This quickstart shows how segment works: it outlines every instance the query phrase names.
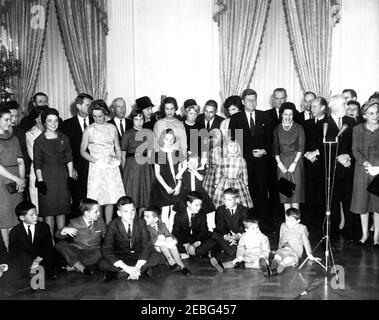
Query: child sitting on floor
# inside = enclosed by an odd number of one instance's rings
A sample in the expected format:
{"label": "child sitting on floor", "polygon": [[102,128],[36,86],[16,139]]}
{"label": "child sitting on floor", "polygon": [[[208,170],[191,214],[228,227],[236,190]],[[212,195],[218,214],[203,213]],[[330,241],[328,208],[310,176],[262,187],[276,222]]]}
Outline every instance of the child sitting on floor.
{"label": "child sitting on floor", "polygon": [[183,273],[181,274],[185,275],[191,275],[191,273],[184,265],[180,257],[180,255],[176,245],[177,245],[177,241],[173,235],[169,231],[166,226],[159,218],[159,208],[150,208],[144,211],[144,218],[146,222],[148,231],[149,231],[151,237],[151,241],[157,251],[163,254],[167,260],[170,266],[170,271]]}
{"label": "child sitting on floor", "polygon": [[243,223],[245,228],[245,232],[242,235],[239,241],[237,250],[236,259],[232,261],[224,263],[224,269],[233,268],[239,268],[244,269],[248,268],[255,269],[259,269],[259,260],[262,258],[267,259],[269,255],[270,251],[270,246],[268,237],[261,233],[259,226],[258,220],[251,218],[247,217]]}
{"label": "child sitting on floor", "polygon": [[[93,275],[96,266],[102,258],[101,249],[101,242],[106,233],[106,226],[101,216],[99,203],[93,199],[81,199],[79,209],[83,215],[81,217],[71,220],[68,226],[56,232],[56,238],[62,240],[57,243],[56,248],[59,253],[64,257],[69,266],[74,267],[76,271],[85,275]],[[73,242],[72,244],[64,239],[71,238]]]}
{"label": "child sitting on floor", "polygon": [[282,224],[280,231],[279,245],[273,261],[269,264],[267,258],[260,258],[259,263],[260,267],[266,277],[273,276],[283,273],[286,268],[295,267],[297,266],[305,248],[309,260],[314,261],[319,261],[322,259],[316,258],[312,255],[311,245],[308,238],[309,234],[306,226],[300,224],[300,211],[294,208],[291,208],[286,211],[286,222]]}

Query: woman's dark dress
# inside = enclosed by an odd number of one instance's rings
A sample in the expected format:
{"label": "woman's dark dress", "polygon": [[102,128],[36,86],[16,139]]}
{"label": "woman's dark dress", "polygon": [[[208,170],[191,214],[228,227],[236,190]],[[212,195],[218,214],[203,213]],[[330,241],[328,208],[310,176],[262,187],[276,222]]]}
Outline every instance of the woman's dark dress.
{"label": "woman's dark dress", "polygon": [[34,148],[34,164],[35,170],[41,169],[42,173],[42,176],[47,186],[47,194],[43,195],[40,191],[38,192],[39,210],[39,215],[43,217],[52,216],[66,215],[71,212],[70,201],[71,198],[67,183],[68,175],[67,163],[72,162],[73,160],[71,148],[68,137],[58,131],[58,137],[55,139],[47,139],[45,134],[41,134],[35,141]]}
{"label": "woman's dark dress", "polygon": [[150,192],[152,183],[154,179],[154,173],[151,165],[147,162],[142,164],[137,161],[137,158],[141,156],[147,158],[147,154],[137,154],[136,152],[138,147],[146,142],[140,141],[136,141],[137,130],[133,128],[127,131],[124,135],[121,144],[122,151],[126,151],[126,161],[123,176],[123,180],[126,195],[132,198],[137,208],[148,208],[150,204]]}

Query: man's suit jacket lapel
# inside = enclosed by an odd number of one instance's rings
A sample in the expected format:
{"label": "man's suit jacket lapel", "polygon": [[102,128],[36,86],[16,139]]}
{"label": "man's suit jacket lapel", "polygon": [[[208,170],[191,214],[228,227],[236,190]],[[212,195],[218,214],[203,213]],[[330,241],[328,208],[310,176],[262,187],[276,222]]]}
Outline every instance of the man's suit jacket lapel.
{"label": "man's suit jacket lapel", "polygon": [[[79,217],[81,218],[77,220],[80,227],[85,228],[87,228],[87,225],[85,221],[83,216],[81,217]],[[95,220],[94,222],[93,226],[95,224]]]}
{"label": "man's suit jacket lapel", "polygon": [[82,128],[79,121],[78,117],[75,117],[74,120],[73,124],[74,124],[75,135],[79,137],[80,135],[81,137],[83,133]]}
{"label": "man's suit jacket lapel", "polygon": [[[193,227],[190,221],[190,219],[188,215],[187,210],[185,210],[183,217],[183,222],[184,228],[188,230],[189,233],[191,233],[192,227]],[[195,220],[194,218],[193,220]]]}
{"label": "man's suit jacket lapel", "polygon": [[[34,236],[33,243],[31,243],[31,245],[32,247],[36,245],[40,242],[42,234],[41,228],[41,224],[37,223],[35,227],[35,232]],[[29,240],[28,238],[27,236],[27,240]],[[29,241],[28,241],[29,243],[31,242]]]}
{"label": "man's suit jacket lapel", "polygon": [[258,127],[256,126],[266,125],[263,120],[264,120],[264,117],[262,113],[257,111],[255,113],[255,126]]}
{"label": "man's suit jacket lapel", "polygon": [[[27,247],[31,248],[32,247],[32,243],[29,240],[27,232],[23,224],[21,224],[20,227],[22,234],[20,236],[23,238],[19,239],[21,243],[25,243]],[[37,226],[36,226],[34,238],[34,242],[36,240],[37,232]]]}
{"label": "man's suit jacket lapel", "polygon": [[250,130],[249,122],[247,118],[246,112],[244,111],[242,111],[241,114],[241,119],[243,124],[243,128],[247,130]]}
{"label": "man's suit jacket lapel", "polygon": [[330,118],[332,125],[334,131],[339,132],[339,130],[338,126],[334,120],[333,116],[332,118],[331,116]]}
{"label": "man's suit jacket lapel", "polygon": [[[124,238],[130,240],[131,242],[131,238],[128,234],[123,222],[121,218],[119,218],[119,223],[118,227],[119,231],[123,236]],[[133,226],[132,235],[133,233],[135,228]],[[132,244],[131,245],[132,247]]]}

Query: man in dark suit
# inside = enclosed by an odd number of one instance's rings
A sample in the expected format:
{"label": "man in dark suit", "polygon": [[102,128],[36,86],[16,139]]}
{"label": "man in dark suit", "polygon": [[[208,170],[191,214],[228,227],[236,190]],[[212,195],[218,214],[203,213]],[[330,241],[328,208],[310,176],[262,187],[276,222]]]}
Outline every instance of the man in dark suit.
{"label": "man in dark suit", "polygon": [[[336,157],[336,162],[335,179],[332,197],[331,208],[331,233],[332,237],[336,237],[338,231],[343,229],[343,223],[344,217],[346,224],[346,232],[349,238],[357,238],[353,231],[354,227],[352,224],[353,218],[350,209],[352,193],[354,166],[354,159],[352,153],[352,134],[355,123],[354,119],[346,116],[346,101],[345,97],[341,95],[337,95],[332,98],[329,104],[331,115],[325,119],[328,124],[328,131],[326,137],[326,142],[335,141],[344,126],[347,128],[344,132],[338,139],[338,153],[336,153],[337,149],[335,144],[332,149],[331,179],[333,178],[334,168],[334,160]],[[343,214],[341,214],[341,209],[340,204],[342,204]]]}
{"label": "man in dark suit", "polygon": [[[100,207],[97,201],[85,198],[80,201],[80,210],[83,214],[81,217],[71,220],[68,226],[56,232],[56,238],[62,240],[57,243],[56,248],[59,253],[65,258],[69,266],[74,267],[76,271],[85,275],[92,275],[93,271],[92,267],[95,267],[102,258],[101,249],[101,243],[106,233],[106,226],[102,218],[101,219]],[[73,238],[73,243],[63,240],[69,237]]]}
{"label": "man in dark suit", "polygon": [[58,268],[64,265],[62,260],[53,246],[53,242],[49,227],[46,223],[38,222],[38,215],[35,206],[29,202],[22,202],[16,207],[15,211],[21,223],[12,229],[10,233],[9,248],[9,271],[6,276],[13,282],[16,287],[25,287],[28,283],[30,279],[30,274],[41,266],[44,268],[46,278],[49,279],[55,278],[55,273]]}
{"label": "man in dark suit", "polygon": [[270,127],[269,119],[266,113],[262,111],[256,110],[257,104],[257,93],[251,89],[247,89],[242,93],[242,98],[245,110],[232,116],[230,120],[229,130],[231,130],[232,138],[235,138],[240,144],[243,151],[243,156],[246,161],[247,165],[249,189],[254,205],[254,209],[259,217],[261,224],[261,229],[267,231],[270,227],[270,223],[268,205],[268,163],[271,152],[271,146]]}
{"label": "man in dark suit", "polygon": [[216,101],[212,100],[210,100],[205,104],[204,113],[199,115],[196,120],[197,125],[201,129],[205,129],[209,132],[214,129],[220,129],[221,124],[225,119],[222,117],[217,115],[218,105]]}
{"label": "man in dark suit", "polygon": [[287,96],[288,98],[287,91],[283,88],[278,88],[274,90],[272,97],[272,109],[271,109],[265,112],[269,118],[270,124],[271,129],[272,127],[272,131],[281,123],[280,114],[279,110],[283,103],[287,102]]}
{"label": "man in dark suit", "polygon": [[138,110],[142,110],[144,115],[145,120],[143,128],[148,129],[152,131],[154,130],[154,127],[157,121],[157,116],[153,113],[153,109],[151,109],[155,106],[153,105],[150,98],[146,96],[140,98],[136,100],[136,107]]}
{"label": "man in dark suit", "polygon": [[231,188],[224,191],[224,205],[216,209],[215,222],[216,227],[212,235],[212,239],[216,241],[219,246],[227,255],[230,260],[234,259],[236,254],[238,242],[244,230],[244,225],[243,223],[248,213],[248,209],[237,202],[239,197],[239,189]]}
{"label": "man in dark suit", "polygon": [[78,217],[82,214],[79,209],[79,205],[81,200],[87,197],[87,184],[89,163],[81,156],[80,151],[82,136],[84,131],[89,125],[93,123],[93,119],[88,115],[88,109],[93,99],[89,94],[80,94],[75,100],[73,104],[73,108],[78,114],[62,123],[60,131],[68,137],[72,149],[74,173],[74,181],[71,188],[72,204],[72,218]]}
{"label": "man in dark suit", "polygon": [[316,94],[312,92],[307,92],[304,94],[303,103],[304,111],[296,114],[294,121],[304,126],[305,121],[310,120],[308,119],[313,119],[313,116],[311,108],[313,99],[316,99]]}
{"label": "man in dark suit", "polygon": [[118,133],[119,140],[120,144],[123,136],[125,132],[132,128],[133,128],[133,121],[129,119],[126,118],[126,103],[124,99],[122,98],[116,98],[111,104],[109,109],[114,116],[114,118],[107,122],[116,126]]}
{"label": "man in dark suit", "polygon": [[191,192],[187,194],[186,203],[186,208],[178,211],[175,216],[172,233],[176,238],[178,242],[177,246],[180,253],[186,253],[191,256],[203,257],[207,256],[208,252],[216,247],[216,242],[211,239],[211,234],[208,227],[206,214],[201,210],[202,204],[202,196],[197,192]]}
{"label": "man in dark suit", "polygon": [[45,93],[39,92],[35,94],[34,94],[29,103],[28,108],[28,112],[29,114],[21,120],[20,126],[23,130],[25,133],[31,129],[36,124],[36,120],[35,119],[39,116],[40,112],[46,110],[48,107],[48,97]]}
{"label": "man in dark suit", "polygon": [[325,217],[325,166],[324,162],[323,133],[323,127],[327,117],[325,116],[328,105],[327,101],[323,97],[318,97],[312,101],[311,107],[313,118],[305,121],[303,125],[306,137],[305,150],[304,158],[306,159],[304,163],[305,171],[305,187],[306,201],[303,205],[303,209],[302,220],[307,227],[312,227],[320,230]]}
{"label": "man in dark suit", "polygon": [[132,280],[138,280],[143,273],[151,277],[151,271],[153,267],[164,262],[163,256],[155,250],[151,242],[150,235],[147,229],[146,222],[142,219],[136,216],[136,209],[132,199],[128,197],[122,197],[117,204],[117,211],[118,217],[108,225],[108,229],[102,249],[103,258],[99,264],[99,269],[105,272],[104,280],[108,281],[120,278],[126,278]]}

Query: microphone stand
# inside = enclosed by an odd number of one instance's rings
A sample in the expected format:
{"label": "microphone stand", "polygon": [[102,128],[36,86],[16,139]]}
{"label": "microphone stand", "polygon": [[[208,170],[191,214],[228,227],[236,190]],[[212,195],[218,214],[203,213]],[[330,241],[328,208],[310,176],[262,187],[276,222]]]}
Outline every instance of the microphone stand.
{"label": "microphone stand", "polygon": [[[326,188],[326,233],[324,236],[313,250],[312,255],[325,240],[325,265],[317,261],[318,264],[323,268],[325,272],[329,272],[329,269],[334,269],[334,273],[336,274],[336,279],[339,283],[339,278],[336,269],[332,249],[330,238],[331,224],[331,205],[334,188],[335,176],[336,169],[337,165],[337,158],[339,146],[339,141],[338,136],[335,141],[327,142],[325,136],[323,140],[325,158],[326,176],[325,182]],[[332,146],[336,145],[336,155],[334,158],[334,166],[333,177],[331,172],[332,160]],[[302,269],[305,264],[309,259],[308,256],[297,270]]]}

